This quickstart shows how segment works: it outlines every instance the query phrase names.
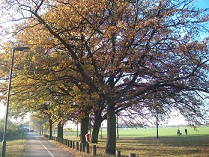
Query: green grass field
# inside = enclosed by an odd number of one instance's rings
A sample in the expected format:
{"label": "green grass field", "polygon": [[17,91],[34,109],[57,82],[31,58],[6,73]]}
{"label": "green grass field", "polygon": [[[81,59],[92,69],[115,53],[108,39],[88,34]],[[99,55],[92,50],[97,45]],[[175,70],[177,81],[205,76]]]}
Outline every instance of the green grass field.
{"label": "green grass field", "polygon": [[[185,133],[184,130],[187,129],[188,131],[188,136],[196,136],[201,135],[199,136],[205,135],[209,135],[209,127],[199,127],[195,129],[190,127],[159,127],[159,136],[163,136],[161,137],[168,136],[176,136],[177,134],[177,130],[179,129],[184,137]],[[124,128],[119,128],[119,138],[120,136],[123,137],[155,137],[157,133],[157,132],[156,128],[152,127],[148,128]],[[104,130],[103,136],[106,136],[106,130]]]}
{"label": "green grass field", "polygon": [[[187,129],[188,131],[188,136],[198,136],[209,135],[209,127],[203,126],[205,127],[199,127],[195,129],[188,126],[186,127],[159,127],[159,135],[160,137],[167,136],[175,136],[177,135],[177,131],[179,128],[183,136],[184,134],[185,136],[184,130]],[[155,137],[156,135],[156,128],[152,127],[147,127],[149,128],[120,128],[118,129],[118,133],[119,137]],[[77,134],[76,130],[71,131],[67,130],[68,131],[64,130],[64,137],[69,137],[67,138],[73,137],[73,138],[77,136]],[[101,137],[101,135],[105,138],[107,134],[106,128],[102,128],[102,133],[100,129],[99,137]],[[53,132],[53,136],[56,136],[57,132],[55,132],[57,131]],[[80,133],[81,132],[78,132],[78,136]]]}
{"label": "green grass field", "polygon": [[[159,139],[156,138],[156,128],[119,128],[118,130],[119,134],[119,138],[117,140],[117,150],[120,150],[122,157],[127,157],[131,153],[135,153],[137,157],[152,157],[156,156],[175,157],[209,157],[209,127],[199,127],[196,129],[190,127],[160,127],[159,130]],[[97,156],[101,157],[105,157],[104,153],[106,141],[106,130],[104,127],[100,133],[100,137],[102,133],[103,138],[100,138],[99,139],[99,143],[95,145],[97,145]],[[65,132],[66,138],[76,140],[79,138],[75,138],[76,132]],[[177,129],[180,129],[182,134],[181,136],[177,135]],[[188,131],[188,135],[185,135],[184,130],[186,128]],[[90,147],[94,144],[90,143]]]}

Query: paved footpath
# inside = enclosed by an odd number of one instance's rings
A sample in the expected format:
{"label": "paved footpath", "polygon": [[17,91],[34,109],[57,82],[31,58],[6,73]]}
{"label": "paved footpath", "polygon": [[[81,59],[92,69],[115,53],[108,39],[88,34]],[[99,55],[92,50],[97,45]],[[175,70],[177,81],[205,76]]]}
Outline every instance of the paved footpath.
{"label": "paved footpath", "polygon": [[27,138],[26,145],[25,157],[74,157],[74,155],[70,154],[66,151],[65,151],[60,148],[56,147],[56,145],[55,145],[42,137],[42,136],[32,133],[28,133],[26,137]]}

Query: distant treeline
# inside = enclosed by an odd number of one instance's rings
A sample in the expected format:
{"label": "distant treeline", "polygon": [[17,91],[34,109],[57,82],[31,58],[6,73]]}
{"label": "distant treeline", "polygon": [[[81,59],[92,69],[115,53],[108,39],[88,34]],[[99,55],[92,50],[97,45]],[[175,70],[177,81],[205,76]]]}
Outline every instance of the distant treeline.
{"label": "distant treeline", "polygon": [[[7,130],[7,137],[6,135],[7,140],[12,140],[22,138],[22,137],[24,134],[24,132],[21,125],[16,124],[9,120],[8,119]],[[0,119],[0,140],[3,140],[4,126],[4,119]]]}

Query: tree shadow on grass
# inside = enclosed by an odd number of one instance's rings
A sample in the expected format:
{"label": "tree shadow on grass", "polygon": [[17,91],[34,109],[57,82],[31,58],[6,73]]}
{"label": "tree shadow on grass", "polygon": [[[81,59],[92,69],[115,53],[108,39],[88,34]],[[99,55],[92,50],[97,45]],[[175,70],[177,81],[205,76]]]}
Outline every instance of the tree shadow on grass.
{"label": "tree shadow on grass", "polygon": [[135,152],[137,152],[137,156],[189,156],[191,155],[194,156],[199,156],[209,154],[209,149],[207,149],[209,146],[209,136],[173,136],[171,137],[159,137],[161,138],[157,139],[154,137],[147,137],[127,138],[122,138],[117,140],[117,148],[124,151]]}
{"label": "tree shadow on grass", "polygon": [[127,138],[121,138],[117,140],[117,143],[135,143],[143,145],[147,145],[149,146],[158,144],[159,145],[177,146],[181,147],[181,146],[185,147],[190,146],[209,146],[209,137],[208,135],[206,136],[177,136],[165,137],[161,137],[158,139],[157,139],[154,137],[145,137]]}

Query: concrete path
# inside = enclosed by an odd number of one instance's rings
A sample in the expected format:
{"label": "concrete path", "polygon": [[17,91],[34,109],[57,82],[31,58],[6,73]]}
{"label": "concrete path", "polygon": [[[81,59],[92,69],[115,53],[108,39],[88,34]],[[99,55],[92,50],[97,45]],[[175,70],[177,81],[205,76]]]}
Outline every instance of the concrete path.
{"label": "concrete path", "polygon": [[41,136],[37,135],[33,133],[28,133],[26,137],[27,138],[26,145],[25,157],[74,157],[74,155],[70,154],[62,149],[57,147],[52,143],[45,139]]}

